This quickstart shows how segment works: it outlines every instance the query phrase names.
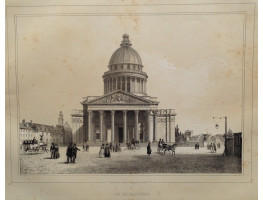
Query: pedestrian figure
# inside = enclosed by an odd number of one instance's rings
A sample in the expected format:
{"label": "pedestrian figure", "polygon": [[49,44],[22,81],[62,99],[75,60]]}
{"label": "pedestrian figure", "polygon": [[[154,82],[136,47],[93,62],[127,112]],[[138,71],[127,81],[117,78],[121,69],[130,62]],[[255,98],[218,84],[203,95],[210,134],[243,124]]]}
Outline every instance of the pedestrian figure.
{"label": "pedestrian figure", "polygon": [[152,152],[151,148],[150,143],[149,141],[147,148],[147,153],[150,157],[151,154],[151,150]]}
{"label": "pedestrian figure", "polygon": [[119,150],[120,151],[121,151],[121,147],[120,143],[118,144]]}
{"label": "pedestrian figure", "polygon": [[55,145],[54,152],[54,158],[57,159],[60,157],[59,150],[59,149],[58,145]]}
{"label": "pedestrian figure", "polygon": [[113,151],[113,145],[111,141],[109,145],[111,151]]}
{"label": "pedestrian figure", "polygon": [[165,143],[163,138],[161,141],[161,144],[164,144]]}
{"label": "pedestrian figure", "polygon": [[115,148],[115,152],[118,152],[119,150],[118,143],[116,143]]}
{"label": "pedestrian figure", "polygon": [[36,141],[35,136],[32,141],[32,144],[37,144],[37,139]]}
{"label": "pedestrian figure", "polygon": [[216,153],[216,146],[214,142],[213,145],[214,153]]}
{"label": "pedestrian figure", "polygon": [[54,155],[55,153],[55,146],[53,142],[52,143],[50,148],[51,158],[52,159],[56,156]]}
{"label": "pedestrian figure", "polygon": [[89,146],[87,141],[86,144],[86,151],[89,151]]}
{"label": "pedestrian figure", "polygon": [[104,152],[105,148],[103,143],[102,145],[99,152],[99,156],[100,158],[104,157]]}
{"label": "pedestrian figure", "polygon": [[66,155],[67,157],[67,163],[74,161],[72,159],[73,155],[73,151],[71,150],[73,150],[73,146],[72,143],[70,143],[67,149]]}
{"label": "pedestrian figure", "polygon": [[111,157],[110,152],[109,144],[107,142],[104,153],[105,157]]}
{"label": "pedestrian figure", "polygon": [[73,158],[73,162],[74,164],[77,157],[77,151],[80,151],[79,147],[78,149],[75,143],[74,144],[72,150]]}

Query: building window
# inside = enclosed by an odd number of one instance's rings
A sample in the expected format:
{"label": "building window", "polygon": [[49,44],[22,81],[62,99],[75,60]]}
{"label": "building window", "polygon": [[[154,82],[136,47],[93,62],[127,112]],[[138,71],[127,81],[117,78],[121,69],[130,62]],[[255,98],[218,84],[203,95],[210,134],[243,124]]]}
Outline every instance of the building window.
{"label": "building window", "polygon": [[109,79],[110,83],[109,81],[110,87],[110,91],[112,91],[112,79],[111,78]]}
{"label": "building window", "polygon": [[129,63],[127,68],[129,69],[127,70],[130,70],[130,66]]}
{"label": "building window", "polygon": [[136,83],[134,83],[138,85],[136,85],[137,87],[136,86],[137,91],[136,92],[140,93],[140,79],[138,78],[136,78]]}
{"label": "building window", "polygon": [[113,78],[113,90],[117,91],[116,90],[116,78]]}
{"label": "building window", "polygon": [[128,77],[127,80],[127,91],[130,92],[130,77]]}
{"label": "building window", "polygon": [[118,83],[116,84],[118,84],[118,88],[116,89],[120,90],[121,88],[121,83],[120,85],[121,79],[121,77],[116,78],[118,79]]}
{"label": "building window", "polygon": [[122,90],[125,91],[125,77],[122,77]]}
{"label": "building window", "polygon": [[96,139],[100,139],[100,134],[98,133],[96,133]]}

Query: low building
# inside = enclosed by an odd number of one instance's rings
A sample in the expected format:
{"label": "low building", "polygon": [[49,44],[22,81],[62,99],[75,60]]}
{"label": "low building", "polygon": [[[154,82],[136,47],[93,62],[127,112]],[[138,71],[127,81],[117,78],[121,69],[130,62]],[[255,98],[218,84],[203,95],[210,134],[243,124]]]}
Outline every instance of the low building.
{"label": "low building", "polygon": [[64,125],[62,112],[60,112],[60,116],[58,121],[58,125],[55,126],[36,123],[31,122],[33,121],[27,122],[24,118],[22,121],[19,125],[19,137],[20,145],[22,145],[23,141],[29,140],[33,140],[34,137],[39,143],[41,141],[49,145],[53,142],[59,145],[66,145],[70,142],[72,142],[72,132],[71,128],[68,123],[66,121]]}

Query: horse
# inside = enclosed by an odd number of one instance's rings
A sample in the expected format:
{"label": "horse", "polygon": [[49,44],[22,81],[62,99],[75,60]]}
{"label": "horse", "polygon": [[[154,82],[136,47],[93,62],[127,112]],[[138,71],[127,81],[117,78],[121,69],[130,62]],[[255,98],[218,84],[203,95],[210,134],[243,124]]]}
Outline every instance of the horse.
{"label": "horse", "polygon": [[170,154],[170,151],[172,151],[172,155],[175,155],[175,148],[176,144],[171,145],[165,144],[163,144],[164,154],[165,156],[165,152],[168,151]]}
{"label": "horse", "polygon": [[158,144],[157,148],[157,152],[160,153],[162,152],[160,151],[164,151],[164,156],[165,154],[165,153],[167,150],[170,154],[170,151],[172,151],[172,154],[175,155],[175,148],[176,144],[169,145],[165,143],[161,144]]}

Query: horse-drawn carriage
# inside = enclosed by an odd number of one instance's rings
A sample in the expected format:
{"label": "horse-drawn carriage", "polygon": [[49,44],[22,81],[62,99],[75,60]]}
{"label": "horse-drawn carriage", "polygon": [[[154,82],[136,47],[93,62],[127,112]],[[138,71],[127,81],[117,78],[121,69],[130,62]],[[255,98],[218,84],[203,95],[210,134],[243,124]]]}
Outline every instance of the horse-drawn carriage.
{"label": "horse-drawn carriage", "polygon": [[37,140],[33,139],[34,140],[24,140],[22,144],[23,150],[26,152],[31,154],[36,153],[41,153],[48,152],[47,145],[47,144],[42,143],[44,142],[39,142],[39,144]]}
{"label": "horse-drawn carriage", "polygon": [[157,152],[159,153],[163,152],[165,156],[166,151],[168,151],[168,152],[173,154],[174,156],[175,154],[175,149],[176,145],[175,143],[173,144],[159,143],[161,144],[158,144],[157,148]]}

